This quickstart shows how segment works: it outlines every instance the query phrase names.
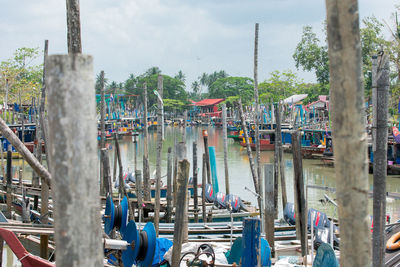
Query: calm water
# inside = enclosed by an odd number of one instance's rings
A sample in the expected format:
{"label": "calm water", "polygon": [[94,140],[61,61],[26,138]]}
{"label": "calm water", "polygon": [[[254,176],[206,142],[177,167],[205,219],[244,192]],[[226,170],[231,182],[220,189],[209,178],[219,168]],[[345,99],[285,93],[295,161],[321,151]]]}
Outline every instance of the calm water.
{"label": "calm water", "polygon": [[[230,189],[231,193],[238,195],[243,199],[251,201],[256,206],[256,197],[244,188],[247,187],[254,191],[254,188],[246,149],[228,138],[228,158],[230,185]],[[207,129],[209,136],[209,146],[214,146],[216,151],[217,171],[220,191],[225,191],[225,182],[223,156],[223,148],[222,129],[211,127],[186,127],[187,152],[187,156],[190,162],[192,162],[192,146],[193,142],[197,142],[197,148],[198,166],[201,168],[201,158],[204,151],[204,147],[202,135],[202,130]],[[330,167],[325,167],[320,160],[309,160],[305,159],[303,165],[305,183],[334,187],[336,186],[334,168]],[[308,189],[308,206],[314,208],[327,212],[330,216],[336,216],[336,210],[332,204],[324,204],[319,201],[324,199],[324,193],[335,199],[335,194],[316,189]],[[175,137],[180,142],[182,138],[183,128],[166,126],[165,129],[165,140],[163,144],[162,163],[162,176],[166,175],[167,155],[168,147],[173,147]],[[120,144],[124,169],[134,170],[134,145],[131,137],[124,137]],[[294,197],[293,188],[293,171],[292,154],[284,154],[286,182],[287,187],[288,201],[293,202]],[[154,131],[149,131],[149,156],[151,175],[154,171],[156,162],[156,143],[157,133]],[[400,218],[400,200],[396,200],[388,199],[387,208],[387,213],[391,214],[392,220]],[[388,176],[387,183],[387,190],[390,192],[400,192],[400,176]],[[142,169],[143,141],[142,133],[138,138],[137,148],[138,152],[138,169]],[[274,155],[273,151],[261,151],[261,163],[273,163]],[[114,153],[110,142],[111,147],[110,152],[111,165],[113,165]],[[281,197],[279,194],[279,213],[282,217],[282,210]],[[370,189],[372,190],[372,174],[369,178]],[[372,216],[372,198],[370,201],[370,213]],[[202,170],[200,169],[199,174],[200,180]],[[162,181],[166,184],[165,176]]]}
{"label": "calm water", "polygon": [[[243,199],[250,201],[255,205],[257,203],[254,195],[243,188],[247,187],[254,191],[254,188],[248,159],[246,149],[233,141],[232,139],[228,139],[228,159],[230,183],[230,192],[239,196]],[[209,136],[209,146],[214,146],[216,151],[217,171],[220,191],[225,191],[225,183],[223,157],[223,150],[222,129],[211,127],[186,127],[187,155],[190,162],[192,162],[192,145],[195,140],[197,143],[197,152],[199,171],[199,179],[201,179],[201,169],[202,155],[204,152],[204,147],[202,135],[202,130],[207,129]],[[304,159],[303,164],[305,183],[333,187],[337,186],[334,173],[334,168],[330,167],[325,167],[320,160],[314,160]],[[336,216],[335,209],[332,204],[324,204],[319,201],[324,199],[324,194],[328,195],[332,198],[336,198],[335,194],[316,189],[308,189],[308,206],[325,212],[329,215]],[[166,176],[167,154],[168,147],[173,147],[175,137],[180,142],[182,138],[183,128],[166,126],[165,129],[165,140],[163,144],[162,163],[162,176]],[[132,137],[124,137],[120,142],[121,153],[124,171],[130,170],[134,171],[134,145],[132,141]],[[293,171],[292,154],[284,154],[286,182],[287,187],[288,201],[293,202],[294,197],[293,188]],[[157,135],[155,131],[149,131],[149,149],[150,173],[153,174],[156,162],[156,141]],[[391,215],[393,221],[400,218],[400,200],[387,199],[387,213]],[[387,181],[387,191],[392,192],[400,192],[400,176],[388,176]],[[27,163],[22,164],[22,160],[12,160],[16,170],[24,164],[24,179],[30,179],[32,170]],[[138,138],[137,148],[138,152],[137,163],[138,161],[138,169],[142,169],[143,141],[143,133]],[[274,156],[272,151],[261,151],[261,163],[273,163]],[[114,156],[113,142],[106,143],[110,148],[109,153],[111,169],[113,168]],[[282,215],[282,210],[281,197],[279,194],[279,214]],[[372,191],[372,175],[369,175],[369,180],[370,188]],[[372,216],[372,199],[370,199],[369,206],[370,213]],[[166,184],[166,177],[162,178],[164,184]]]}

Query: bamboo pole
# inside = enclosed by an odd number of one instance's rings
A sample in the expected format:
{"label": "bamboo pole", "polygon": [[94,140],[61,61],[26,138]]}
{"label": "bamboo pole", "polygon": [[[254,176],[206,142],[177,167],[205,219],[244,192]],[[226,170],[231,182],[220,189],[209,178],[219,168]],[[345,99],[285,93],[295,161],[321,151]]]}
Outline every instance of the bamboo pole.
{"label": "bamboo pole", "polygon": [[147,85],[148,84],[144,83],[144,133],[144,144],[143,165],[143,182],[144,200],[146,201],[150,201],[151,199],[150,186],[150,174],[148,156],[148,133],[147,112]]}
{"label": "bamboo pole", "polygon": [[[156,231],[157,237],[159,233],[160,201],[160,197],[161,177],[161,162],[162,144],[163,140],[162,135],[162,129],[163,125],[162,116],[162,101],[158,98],[158,111],[157,122],[157,145],[156,152],[157,150],[156,169],[156,183],[155,200],[154,223]],[[158,77],[158,82],[157,86],[159,95],[162,100],[163,94],[163,76],[159,74]]]}
{"label": "bamboo pole", "polygon": [[74,53],[82,53],[81,36],[80,17],[80,13],[79,0],[66,0],[67,20],[67,32],[68,52],[69,54]]}
{"label": "bamboo pole", "polygon": [[230,194],[229,181],[228,161],[228,144],[227,137],[227,123],[226,119],[227,115],[226,108],[226,104],[222,104],[222,117],[223,129],[223,133],[224,153],[224,159],[225,179],[225,189],[227,195]]}
{"label": "bamboo pole", "polygon": [[[101,133],[100,138],[100,149],[103,149],[105,146],[105,100],[104,77],[104,73],[103,69],[100,73],[100,91],[101,95],[100,112],[100,129]],[[103,163],[104,163],[103,157],[104,153],[101,153],[100,156],[100,194],[103,195],[105,194],[105,186],[103,176],[104,178],[104,167]]]}
{"label": "bamboo pole", "polygon": [[335,159],[335,168],[340,229],[341,235],[341,266],[371,266],[370,230],[368,223],[368,190],[367,159],[367,136],[364,123],[364,89],[362,79],[362,63],[359,24],[359,17],[357,0],[337,0],[333,1],[327,0],[327,26],[330,68],[331,102],[330,106],[332,118],[334,155]]}
{"label": "bamboo pole", "polygon": [[54,203],[54,219],[57,265],[64,266],[99,266],[103,265],[102,231],[100,213],[100,204],[98,195],[99,189],[97,171],[97,156],[94,89],[93,60],[91,56],[73,54],[49,56],[46,61],[49,93],[48,99],[49,103],[49,144],[51,160],[50,170],[55,179],[52,183],[52,191]]}
{"label": "bamboo pole", "polygon": [[206,201],[205,197],[206,191],[206,155],[207,154],[203,153],[202,162],[202,215],[203,223],[205,223],[207,222],[206,205]]}
{"label": "bamboo pole", "polygon": [[11,146],[9,145],[7,153],[7,164],[6,191],[7,215],[6,213],[6,216],[9,220],[10,219],[12,218],[12,157]]}
{"label": "bamboo pole", "polygon": [[388,123],[388,97],[390,82],[389,76],[390,74],[390,69],[388,56],[379,54],[378,58],[373,58],[372,85],[372,89],[376,91],[376,103],[372,103],[376,106],[376,117],[373,118],[373,128],[376,128],[376,134],[374,139],[373,160],[373,174],[374,178],[373,195],[373,228],[372,237],[373,243],[372,256],[373,266],[384,267],[385,251],[384,243],[385,239],[386,195],[387,161]]}

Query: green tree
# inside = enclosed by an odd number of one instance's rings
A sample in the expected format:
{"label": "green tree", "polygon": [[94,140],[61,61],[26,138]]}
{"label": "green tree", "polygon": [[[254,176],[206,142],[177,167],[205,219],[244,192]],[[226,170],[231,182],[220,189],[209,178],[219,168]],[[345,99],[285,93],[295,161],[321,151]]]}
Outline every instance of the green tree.
{"label": "green tree", "polygon": [[[101,87],[100,74],[99,72],[96,76],[95,87],[96,94],[100,94],[101,92]],[[107,88],[108,79],[104,77],[104,87]]]}
{"label": "green tree", "polygon": [[209,98],[223,98],[225,99],[232,96],[240,96],[244,104],[252,101],[253,97],[253,87],[254,87],[252,79],[247,77],[228,77],[224,78],[221,78],[212,83],[209,89]]}
{"label": "green tree", "polygon": [[174,78],[179,80],[183,82],[184,84],[186,80],[186,77],[184,73],[180,70],[179,70],[177,74],[176,74]]}

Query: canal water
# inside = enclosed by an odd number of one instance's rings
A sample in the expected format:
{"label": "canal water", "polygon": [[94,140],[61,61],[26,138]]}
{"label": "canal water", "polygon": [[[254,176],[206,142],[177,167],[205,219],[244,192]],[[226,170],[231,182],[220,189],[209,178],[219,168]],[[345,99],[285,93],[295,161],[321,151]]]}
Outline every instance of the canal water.
{"label": "canal water", "polygon": [[[254,191],[254,187],[253,183],[246,149],[231,139],[228,139],[228,157],[230,188],[231,193],[239,196],[245,200],[251,201],[253,205],[257,205],[256,197],[252,193],[244,189],[246,187]],[[224,153],[223,148],[222,128],[210,127],[205,126],[201,127],[186,127],[187,157],[192,164],[192,150],[193,142],[197,142],[197,154],[199,170],[199,179],[201,179],[202,154],[204,153],[204,146],[202,134],[202,130],[207,130],[209,146],[214,146],[216,151],[217,172],[220,191],[225,192],[225,186],[224,163],[223,157]],[[321,160],[303,159],[303,167],[305,184],[335,187],[336,183],[334,168],[324,166]],[[337,212],[334,206],[330,203],[326,203],[324,195],[325,193],[333,199],[336,197],[335,193],[331,193],[324,190],[308,188],[308,207],[317,209],[327,213],[328,215],[337,217]],[[182,139],[183,127],[179,127],[165,126],[165,140],[163,144],[162,155],[162,176],[166,176],[167,162],[167,153],[168,147],[173,147],[175,138],[180,142]],[[120,143],[122,160],[124,169],[134,171],[134,154],[135,148],[131,137],[124,137]],[[289,203],[294,201],[293,180],[293,167],[292,154],[284,153],[284,161],[288,199]],[[152,175],[155,169],[156,161],[156,143],[157,135],[156,131],[149,131],[149,152],[150,174]],[[391,215],[392,221],[396,220],[400,218],[400,200],[387,199],[387,213]],[[400,176],[388,176],[387,183],[387,190],[390,192],[400,192]],[[138,169],[142,169],[142,158],[144,146],[143,139],[143,132],[137,137],[138,165]],[[273,163],[274,159],[274,155],[273,151],[261,151],[261,163]],[[112,166],[114,155],[112,141],[109,144],[109,154],[111,161]],[[279,187],[279,218],[282,218],[282,210],[280,186]],[[369,211],[372,216],[372,199],[369,200]],[[369,180],[370,190],[372,190],[372,175],[369,175]],[[166,177],[162,177],[162,181],[166,185]],[[190,177],[192,174],[192,166],[191,168]]]}

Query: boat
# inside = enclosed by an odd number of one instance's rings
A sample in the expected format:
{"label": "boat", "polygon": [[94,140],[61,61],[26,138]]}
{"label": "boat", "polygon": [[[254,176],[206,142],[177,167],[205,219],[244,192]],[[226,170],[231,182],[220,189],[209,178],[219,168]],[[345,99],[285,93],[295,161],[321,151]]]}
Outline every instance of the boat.
{"label": "boat", "polygon": [[[275,144],[273,143],[271,143],[270,139],[260,139],[260,151],[274,151],[275,147]],[[252,151],[255,151],[256,149],[256,144],[254,143],[250,143],[250,147]],[[243,141],[241,141],[240,144],[241,146],[246,147],[246,143]]]}

